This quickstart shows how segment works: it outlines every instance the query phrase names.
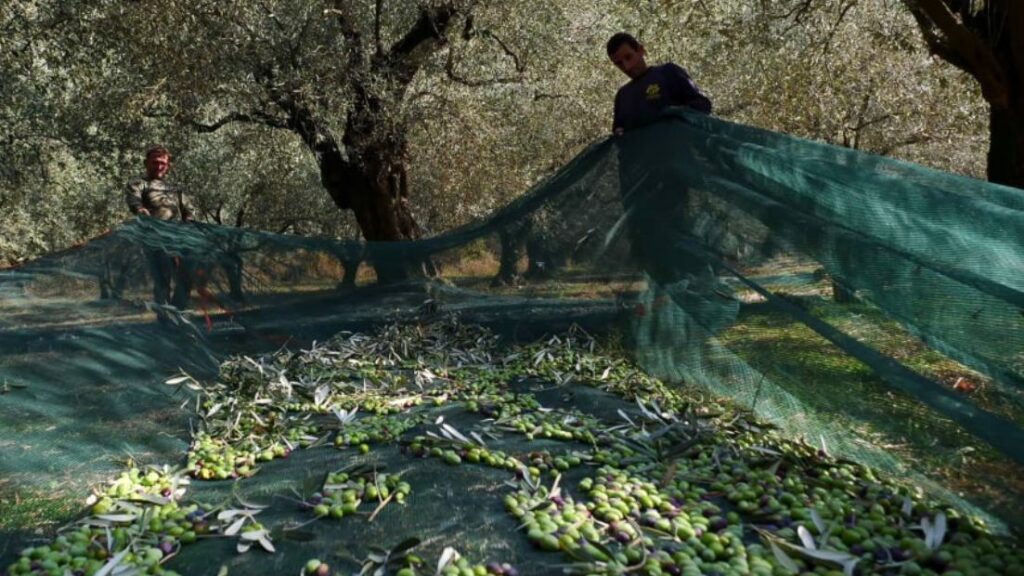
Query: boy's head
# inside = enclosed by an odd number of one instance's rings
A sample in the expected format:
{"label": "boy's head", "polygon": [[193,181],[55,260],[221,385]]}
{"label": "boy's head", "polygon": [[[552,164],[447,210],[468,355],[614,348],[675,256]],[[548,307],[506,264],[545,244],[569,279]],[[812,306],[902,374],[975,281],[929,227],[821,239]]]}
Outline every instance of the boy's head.
{"label": "boy's head", "polygon": [[612,36],[607,43],[606,49],[609,57],[616,66],[628,76],[635,79],[644,73],[647,69],[645,58],[646,53],[643,45],[633,36],[627,33],[621,32]]}
{"label": "boy's head", "polygon": [[148,148],[146,152],[145,163],[147,177],[154,179],[159,179],[164,177],[169,170],[170,164],[171,156],[167,148],[158,145]]}

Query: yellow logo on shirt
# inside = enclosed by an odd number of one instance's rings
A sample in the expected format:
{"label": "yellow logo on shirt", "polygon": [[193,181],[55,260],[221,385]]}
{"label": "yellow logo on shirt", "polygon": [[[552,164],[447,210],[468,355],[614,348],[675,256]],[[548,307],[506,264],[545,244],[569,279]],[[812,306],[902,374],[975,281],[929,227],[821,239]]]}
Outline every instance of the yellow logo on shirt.
{"label": "yellow logo on shirt", "polygon": [[661,93],[659,84],[650,84],[646,89],[646,98],[649,100],[657,100],[661,98]]}

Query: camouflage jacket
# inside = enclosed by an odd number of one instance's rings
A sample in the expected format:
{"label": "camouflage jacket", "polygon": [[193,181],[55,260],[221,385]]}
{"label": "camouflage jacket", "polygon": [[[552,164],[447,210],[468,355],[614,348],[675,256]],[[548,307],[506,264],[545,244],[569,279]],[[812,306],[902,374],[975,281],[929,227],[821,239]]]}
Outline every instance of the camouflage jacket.
{"label": "camouflage jacket", "polygon": [[127,184],[125,192],[126,201],[130,210],[134,215],[141,208],[146,208],[151,216],[166,220],[188,220],[193,218],[194,214],[188,197],[175,186],[162,179],[148,179],[144,177],[133,180]]}

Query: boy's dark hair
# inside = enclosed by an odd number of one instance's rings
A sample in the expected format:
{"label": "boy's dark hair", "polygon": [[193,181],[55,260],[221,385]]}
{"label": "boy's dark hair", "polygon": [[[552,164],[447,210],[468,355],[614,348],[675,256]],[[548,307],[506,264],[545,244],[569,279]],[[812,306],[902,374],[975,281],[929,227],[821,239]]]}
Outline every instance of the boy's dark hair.
{"label": "boy's dark hair", "polygon": [[606,47],[608,56],[613,55],[622,45],[627,44],[636,50],[640,48],[640,43],[635,37],[630,34],[623,32],[614,34],[608,41]]}
{"label": "boy's dark hair", "polygon": [[148,159],[155,156],[160,157],[166,156],[170,161],[171,155],[168,149],[161,145],[154,145],[147,148],[145,157]]}

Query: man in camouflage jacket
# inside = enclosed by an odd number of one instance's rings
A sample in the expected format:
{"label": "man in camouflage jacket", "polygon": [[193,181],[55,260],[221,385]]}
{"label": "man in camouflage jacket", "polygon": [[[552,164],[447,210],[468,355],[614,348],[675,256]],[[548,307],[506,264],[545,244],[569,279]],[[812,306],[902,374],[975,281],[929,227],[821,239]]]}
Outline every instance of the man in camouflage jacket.
{"label": "man in camouflage jacket", "polygon": [[[166,181],[165,177],[170,167],[171,156],[168,150],[161,146],[155,146],[147,150],[145,161],[146,176],[132,180],[126,187],[125,196],[129,210],[134,214],[168,220],[188,222],[193,220],[193,211],[187,198],[181,190]],[[161,250],[149,250],[147,255],[154,282],[154,302],[159,305],[171,304],[180,309],[185,309],[189,303],[191,288],[191,267],[182,257],[171,255]],[[173,294],[171,288],[172,280],[174,285]]]}

